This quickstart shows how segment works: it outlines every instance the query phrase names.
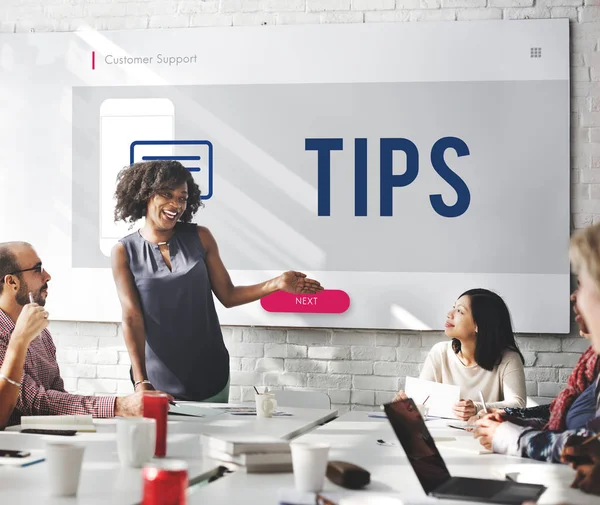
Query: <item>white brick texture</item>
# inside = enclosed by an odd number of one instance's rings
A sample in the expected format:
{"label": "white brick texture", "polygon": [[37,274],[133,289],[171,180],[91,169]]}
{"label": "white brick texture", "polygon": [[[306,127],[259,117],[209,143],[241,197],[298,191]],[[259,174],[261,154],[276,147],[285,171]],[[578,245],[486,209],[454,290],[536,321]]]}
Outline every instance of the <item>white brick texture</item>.
{"label": "white brick texture", "polygon": [[[57,0],[46,2],[27,0],[2,0],[0,4],[0,32],[71,31],[86,24],[97,30],[279,24],[438,21],[501,19],[570,18],[571,31],[571,168],[573,225],[577,229],[600,221],[600,0],[160,0]],[[417,375],[428,350],[445,337],[439,332],[354,331],[349,330],[237,328],[224,328],[224,339],[231,355],[231,401],[252,401],[254,386],[319,390],[329,393],[334,405],[341,409],[374,410],[375,406],[391,399],[396,391],[403,386],[406,375]],[[57,356],[68,391],[90,394],[126,394],[132,391],[129,375],[130,364],[120,326],[115,324],[52,321],[50,327],[58,349]],[[518,335],[518,342],[526,360],[527,392],[531,400],[546,403],[564,387],[572,367],[589,343],[574,333],[568,336],[546,335]]]}

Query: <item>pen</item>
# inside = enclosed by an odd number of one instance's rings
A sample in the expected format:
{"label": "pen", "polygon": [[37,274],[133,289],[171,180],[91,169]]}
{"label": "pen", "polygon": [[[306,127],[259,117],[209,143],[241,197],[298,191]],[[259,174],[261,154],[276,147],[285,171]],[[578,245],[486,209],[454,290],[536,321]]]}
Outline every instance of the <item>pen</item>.
{"label": "pen", "polygon": [[599,438],[600,437],[600,433],[597,434],[592,436],[585,440],[581,445],[585,445],[594,440]]}
{"label": "pen", "polygon": [[29,293],[29,300],[31,304],[35,303],[33,295],[30,291]]}
{"label": "pen", "polygon": [[488,413],[488,409],[487,409],[483,395],[480,389],[478,393],[479,394],[479,398],[482,404],[484,412],[487,414]]}
{"label": "pen", "polygon": [[178,406],[178,404],[171,400],[169,400],[169,404],[174,406]]}

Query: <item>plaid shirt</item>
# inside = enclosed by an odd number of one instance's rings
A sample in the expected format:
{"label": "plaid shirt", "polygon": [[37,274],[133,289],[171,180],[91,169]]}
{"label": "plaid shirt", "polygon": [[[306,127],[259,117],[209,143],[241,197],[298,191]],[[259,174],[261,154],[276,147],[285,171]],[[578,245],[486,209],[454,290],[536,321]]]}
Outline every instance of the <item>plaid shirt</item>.
{"label": "plaid shirt", "polygon": [[[31,342],[27,351],[23,376],[21,380],[22,388],[15,408],[8,421],[8,426],[19,424],[21,416],[42,415],[92,414],[93,417],[100,418],[114,417],[115,397],[105,397],[85,396],[70,394],[65,391],[58,364],[56,360],[56,349],[49,331],[45,329],[36,339]],[[10,338],[15,326],[13,321],[0,309],[0,365],[4,360]]]}

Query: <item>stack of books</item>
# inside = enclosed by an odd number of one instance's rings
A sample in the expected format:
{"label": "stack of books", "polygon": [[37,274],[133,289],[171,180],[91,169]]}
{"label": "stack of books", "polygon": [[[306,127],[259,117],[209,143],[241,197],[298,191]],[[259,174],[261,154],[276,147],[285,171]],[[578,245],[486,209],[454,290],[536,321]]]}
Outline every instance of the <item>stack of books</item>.
{"label": "stack of books", "polygon": [[249,473],[265,473],[288,472],[292,471],[292,461],[289,443],[278,438],[255,436],[238,436],[222,434],[224,435],[202,435],[201,440],[204,456],[219,461],[232,469],[245,471]]}
{"label": "stack of books", "polygon": [[29,429],[42,430],[62,430],[82,432],[97,432],[93,420],[92,415],[57,415],[53,416],[21,416],[21,430]]}

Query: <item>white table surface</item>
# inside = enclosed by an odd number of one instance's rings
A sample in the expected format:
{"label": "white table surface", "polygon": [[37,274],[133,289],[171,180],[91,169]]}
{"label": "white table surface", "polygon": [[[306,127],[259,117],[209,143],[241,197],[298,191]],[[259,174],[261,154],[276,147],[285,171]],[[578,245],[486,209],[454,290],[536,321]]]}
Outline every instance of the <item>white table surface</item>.
{"label": "white table surface", "polygon": [[[116,420],[94,420],[99,433],[80,433],[74,436],[65,437],[22,434],[15,431],[0,432],[0,447],[4,449],[43,449],[47,440],[84,444],[86,448],[79,489],[77,497],[53,498],[48,496],[47,469],[45,461],[25,468],[0,466],[0,504],[21,505],[43,503],[54,505],[94,504],[131,505],[141,502],[142,486],[141,469],[121,468],[116,451]],[[202,458],[199,433],[220,433],[268,435],[288,440],[309,431],[337,415],[336,410],[300,409],[284,408],[294,416],[263,419],[252,416],[235,416],[228,414],[202,418],[176,416],[173,420],[169,417],[167,458],[186,460],[189,466],[189,479],[196,482],[207,478],[214,474],[220,462]]]}
{"label": "white table surface", "polygon": [[[339,497],[340,492],[354,494],[372,492],[398,497],[407,505],[430,504],[450,505],[471,502],[435,499],[425,495],[399,443],[386,419],[368,418],[367,413],[354,411],[347,414],[297,439],[303,441],[331,443],[329,459],[349,461],[365,468],[371,473],[371,485],[364,491],[352,491],[344,490],[325,479],[324,494],[335,493],[332,497]],[[446,427],[446,421],[431,421],[428,426],[452,476],[458,476],[502,479],[506,473],[521,470],[531,474],[531,469],[539,470],[534,480],[549,487],[537,503],[546,504],[599,505],[600,498],[568,488],[575,472],[567,466],[548,464],[527,459],[504,456],[496,454],[476,454],[458,450],[459,446],[475,442],[470,433]],[[273,474],[250,474],[238,471],[201,488],[193,489],[187,505],[212,505],[246,503],[269,505],[277,505],[279,493],[282,489],[293,489],[293,473]],[[396,445],[382,446],[375,443],[379,438]]]}

